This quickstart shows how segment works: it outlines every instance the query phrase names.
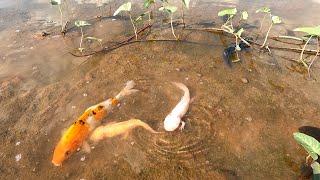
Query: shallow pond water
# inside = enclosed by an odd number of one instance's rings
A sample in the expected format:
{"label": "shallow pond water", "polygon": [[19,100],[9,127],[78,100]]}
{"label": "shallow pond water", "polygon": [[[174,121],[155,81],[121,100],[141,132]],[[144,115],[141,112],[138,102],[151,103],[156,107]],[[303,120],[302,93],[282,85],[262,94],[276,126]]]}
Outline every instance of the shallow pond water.
{"label": "shallow pond water", "polygon": [[[0,179],[177,179],[300,179],[301,169],[306,153],[293,140],[292,133],[298,131],[299,127],[306,126],[319,127],[320,89],[318,81],[319,75],[319,65],[315,63],[312,80],[292,69],[292,63],[279,56],[285,55],[298,58],[298,54],[274,51],[274,58],[255,50],[241,53],[242,62],[233,64],[233,69],[225,66],[222,59],[222,51],[231,40],[220,35],[203,31],[183,30],[178,26],[175,33],[187,41],[140,42],[127,45],[106,53],[99,53],[86,57],[74,57],[68,52],[74,52],[78,45],[80,33],[77,29],[71,28],[64,38],[59,34],[59,16],[57,8],[47,5],[47,1],[0,1],[0,46],[1,50],[0,55],[0,140]],[[163,120],[180,99],[182,92],[172,85],[171,80],[187,84],[194,99],[185,118],[186,126],[183,131],[153,135],[142,129],[134,129],[127,139],[117,138],[108,139],[97,144],[91,144],[93,148],[91,153],[77,152],[64,162],[62,167],[54,167],[51,162],[53,150],[63,131],[88,107],[117,94],[127,80],[134,80],[137,84],[138,93],[125,98],[121,105],[103,120],[104,123],[139,118],[158,131],[163,131]],[[219,10],[225,7],[237,7],[252,13],[261,6],[269,6],[274,12],[282,17],[285,23],[278,26],[272,31],[272,35],[291,33],[290,29],[303,25],[314,25],[320,23],[316,17],[320,15],[317,9],[319,1],[222,1],[196,0],[191,2],[191,10],[185,12],[186,22],[189,27],[203,27],[212,24],[216,26],[223,21],[215,16]],[[109,45],[132,35],[131,23],[124,16],[115,20],[106,17],[100,20],[91,20],[92,26],[85,28],[86,35],[92,35],[103,39],[103,43]],[[67,13],[69,19],[90,19],[101,13],[92,2],[86,1],[69,1]],[[161,23],[156,26],[148,39],[173,39],[168,23]],[[121,2],[106,5],[102,12],[105,17]],[[87,42],[84,44],[98,50],[100,45]],[[258,16],[254,16],[250,22],[258,27]],[[51,32],[47,38],[39,35],[42,31]],[[17,162],[15,157],[21,154],[21,159]],[[163,19],[163,15],[157,14],[156,18]],[[299,17],[298,11],[305,13]]]}

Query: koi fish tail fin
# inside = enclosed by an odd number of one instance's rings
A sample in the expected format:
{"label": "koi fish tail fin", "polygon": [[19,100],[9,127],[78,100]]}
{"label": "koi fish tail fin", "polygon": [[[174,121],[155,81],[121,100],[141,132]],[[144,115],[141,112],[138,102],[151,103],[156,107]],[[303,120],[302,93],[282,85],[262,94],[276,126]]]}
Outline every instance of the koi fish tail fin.
{"label": "koi fish tail fin", "polygon": [[138,119],[132,119],[132,121],[136,121],[137,124],[145,129],[150,132],[156,134],[160,133],[162,132],[158,132],[153,129],[146,123]]}
{"label": "koi fish tail fin", "polygon": [[140,90],[134,89],[133,89],[135,85],[135,83],[132,79],[130,82],[129,80],[126,84],[126,85],[122,91],[115,97],[117,100],[121,100],[124,96],[127,96],[136,92]]}

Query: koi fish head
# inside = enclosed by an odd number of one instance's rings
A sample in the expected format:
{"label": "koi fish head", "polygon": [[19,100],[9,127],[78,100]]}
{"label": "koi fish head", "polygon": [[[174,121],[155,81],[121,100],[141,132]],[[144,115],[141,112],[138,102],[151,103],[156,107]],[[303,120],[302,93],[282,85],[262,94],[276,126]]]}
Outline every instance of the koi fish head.
{"label": "koi fish head", "polygon": [[73,152],[71,148],[67,148],[69,147],[67,146],[66,145],[59,142],[59,143],[55,148],[52,160],[52,163],[56,166],[61,166],[62,162],[70,156],[72,152]]}

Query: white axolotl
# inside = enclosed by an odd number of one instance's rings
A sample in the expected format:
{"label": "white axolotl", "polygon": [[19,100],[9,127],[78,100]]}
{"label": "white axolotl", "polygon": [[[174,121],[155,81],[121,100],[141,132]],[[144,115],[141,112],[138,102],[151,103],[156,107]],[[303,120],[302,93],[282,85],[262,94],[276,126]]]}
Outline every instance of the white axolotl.
{"label": "white axolotl", "polygon": [[185,115],[188,110],[190,102],[190,95],[189,90],[183,83],[171,82],[179,88],[184,91],[184,94],[180,101],[174,108],[166,118],[165,117],[164,124],[164,129],[167,131],[172,131],[176,130],[179,126],[181,123],[180,130],[183,130],[185,125],[185,122],[180,119]]}

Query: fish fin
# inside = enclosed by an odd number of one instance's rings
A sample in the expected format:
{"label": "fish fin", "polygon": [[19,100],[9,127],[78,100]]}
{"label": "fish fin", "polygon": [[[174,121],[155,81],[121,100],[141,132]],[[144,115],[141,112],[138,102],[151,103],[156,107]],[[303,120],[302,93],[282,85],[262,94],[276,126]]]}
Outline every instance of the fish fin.
{"label": "fish fin", "polygon": [[123,97],[134,93],[140,90],[134,89],[133,89],[135,85],[135,82],[132,80],[127,82],[125,87],[124,88],[115,98],[118,100],[119,100]]}
{"label": "fish fin", "polygon": [[129,131],[126,131],[123,135],[121,139],[124,140],[126,140],[127,139],[129,135]]}
{"label": "fish fin", "polygon": [[82,145],[82,148],[84,152],[89,153],[91,152],[91,150],[90,146],[87,141],[84,141]]}

